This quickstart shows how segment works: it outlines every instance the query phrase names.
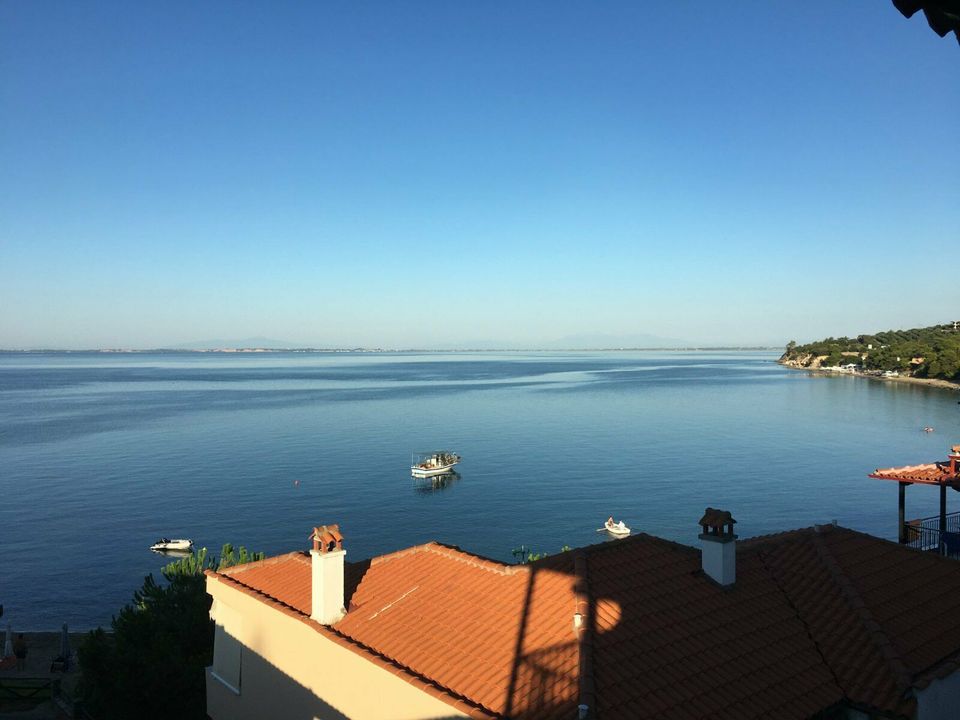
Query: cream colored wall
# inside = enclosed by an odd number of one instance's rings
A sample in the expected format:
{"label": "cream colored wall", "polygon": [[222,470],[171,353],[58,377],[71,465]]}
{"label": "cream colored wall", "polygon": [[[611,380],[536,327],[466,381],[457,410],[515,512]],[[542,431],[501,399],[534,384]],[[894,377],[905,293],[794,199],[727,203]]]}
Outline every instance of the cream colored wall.
{"label": "cream colored wall", "polygon": [[467,717],[448,704],[428,694],[350,650],[335,643],[305,624],[214,578],[207,577],[207,591],[215,598],[211,613],[217,621],[217,606],[223,602],[243,618],[240,629],[230,628],[229,613],[221,613],[227,620],[224,630],[242,643],[240,695],[234,693],[207,672],[208,715],[214,720],[383,720],[431,720]]}

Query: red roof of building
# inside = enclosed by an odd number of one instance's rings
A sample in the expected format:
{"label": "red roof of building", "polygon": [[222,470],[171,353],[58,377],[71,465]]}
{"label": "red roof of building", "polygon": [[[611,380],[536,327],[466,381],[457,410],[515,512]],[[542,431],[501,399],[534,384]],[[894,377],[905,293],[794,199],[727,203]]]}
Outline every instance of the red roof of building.
{"label": "red roof of building", "polygon": [[[587,701],[600,717],[661,718],[807,718],[838,703],[910,717],[915,707],[912,691],[957,668],[960,657],[960,563],[922,553],[854,531],[828,526],[739,542],[736,584],[721,588],[701,572],[700,551],[643,534],[563,553],[524,566],[504,565],[435,542],[346,566],[347,615],[330,629],[310,621],[310,556],[294,553],[210,574],[302,619],[338,641],[477,717],[575,718],[578,703]],[[577,610],[587,618],[580,633],[573,626]]]}
{"label": "red roof of building", "polygon": [[949,464],[940,462],[876,470],[868,477],[879,479],[893,480],[903,482],[938,485],[943,484],[951,485],[960,483],[960,474],[950,471]]}
{"label": "red roof of building", "polygon": [[960,486],[960,445],[952,447],[947,461],[937,462],[875,470],[868,477],[903,482],[938,485],[943,484]]}

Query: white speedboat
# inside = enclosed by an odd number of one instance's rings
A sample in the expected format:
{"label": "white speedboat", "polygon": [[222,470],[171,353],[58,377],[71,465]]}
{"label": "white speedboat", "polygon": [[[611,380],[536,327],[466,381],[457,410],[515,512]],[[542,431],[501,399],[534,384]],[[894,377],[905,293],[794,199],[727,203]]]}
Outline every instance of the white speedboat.
{"label": "white speedboat", "polygon": [[175,539],[161,538],[151,546],[150,549],[156,551],[187,551],[191,549],[193,544],[191,539]]}
{"label": "white speedboat", "polygon": [[411,473],[413,477],[424,478],[445,474],[451,471],[453,467],[459,463],[461,459],[458,454],[448,451],[435,451],[433,452],[415,454],[411,465]]}
{"label": "white speedboat", "polygon": [[629,535],[631,531],[622,520],[618,522],[614,522],[611,516],[604,524],[604,529],[609,533],[617,537],[625,537]]}

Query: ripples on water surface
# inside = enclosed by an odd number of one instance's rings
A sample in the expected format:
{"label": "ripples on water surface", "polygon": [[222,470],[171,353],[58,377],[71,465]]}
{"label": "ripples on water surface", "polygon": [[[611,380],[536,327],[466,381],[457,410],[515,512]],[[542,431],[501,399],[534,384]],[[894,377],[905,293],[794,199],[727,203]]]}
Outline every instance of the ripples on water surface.
{"label": "ripples on water surface", "polygon": [[[848,377],[814,376],[775,365],[776,353],[612,353],[160,355],[0,354],[0,597],[10,622],[25,628],[53,628],[66,621],[79,628],[107,622],[149,572],[156,572],[164,562],[145,548],[159,536],[188,537],[213,549],[228,541],[272,553],[307,547],[306,535],[315,523],[340,522],[352,560],[435,539],[506,561],[521,543],[550,552],[601,540],[595,529],[612,513],[633,528],[695,545],[698,520],[707,504],[732,510],[742,537],[830,521],[890,538],[895,536],[896,484],[866,479],[874,467],[943,459],[947,446],[960,441],[960,409],[955,392]],[[463,455],[459,481],[432,493],[408,477],[411,451],[451,448]],[[919,486],[908,491],[908,517],[935,514],[937,491]]]}

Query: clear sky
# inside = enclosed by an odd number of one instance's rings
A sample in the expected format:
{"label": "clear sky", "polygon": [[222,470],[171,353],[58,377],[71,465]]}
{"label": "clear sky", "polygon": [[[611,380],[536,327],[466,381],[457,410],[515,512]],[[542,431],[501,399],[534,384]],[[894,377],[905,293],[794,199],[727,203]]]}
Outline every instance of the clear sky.
{"label": "clear sky", "polygon": [[931,32],[920,14],[908,21],[888,1],[624,2],[60,2],[0,0],[0,347],[155,347],[211,338],[266,336],[313,346],[460,347],[483,343],[535,347],[569,336],[663,336],[703,344],[779,343],[960,319],[960,46]]}

